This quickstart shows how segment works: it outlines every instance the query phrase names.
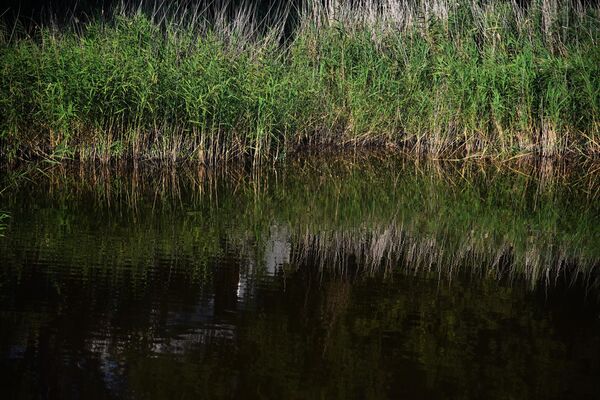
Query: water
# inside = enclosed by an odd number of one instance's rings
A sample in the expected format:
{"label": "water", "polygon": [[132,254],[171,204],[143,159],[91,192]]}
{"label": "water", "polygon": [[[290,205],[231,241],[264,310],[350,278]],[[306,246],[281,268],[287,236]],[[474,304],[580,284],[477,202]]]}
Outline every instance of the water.
{"label": "water", "polygon": [[365,159],[304,160],[252,172],[233,167],[225,171],[207,171],[197,167],[54,167],[25,179],[7,175],[4,182],[13,186],[0,197],[0,208],[12,215],[0,245],[0,385],[7,398],[422,398],[514,399],[525,398],[599,398],[600,390],[600,286],[595,271],[600,263],[600,216],[597,179],[592,168],[518,162],[500,168],[478,164],[436,164],[372,157]]}

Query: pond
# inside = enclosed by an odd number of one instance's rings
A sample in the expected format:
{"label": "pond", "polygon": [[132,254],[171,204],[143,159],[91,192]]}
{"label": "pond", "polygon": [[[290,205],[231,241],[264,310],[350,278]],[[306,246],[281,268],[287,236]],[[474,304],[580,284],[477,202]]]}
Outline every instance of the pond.
{"label": "pond", "polygon": [[11,214],[0,241],[0,384],[7,398],[290,398],[532,399],[597,398],[600,394],[600,256],[600,186],[595,166],[525,160],[496,165],[480,162],[428,162],[373,155],[366,157],[310,157],[264,168],[229,167],[211,171],[196,165],[81,165],[55,166],[20,179],[7,173],[3,185],[12,185],[0,197],[0,209]]}

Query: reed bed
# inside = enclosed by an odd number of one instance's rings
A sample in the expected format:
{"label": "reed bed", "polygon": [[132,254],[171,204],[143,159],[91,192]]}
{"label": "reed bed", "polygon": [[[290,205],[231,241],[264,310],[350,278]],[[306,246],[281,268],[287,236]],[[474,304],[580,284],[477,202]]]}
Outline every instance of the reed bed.
{"label": "reed bed", "polygon": [[0,148],[4,161],[38,158],[117,159],[194,159],[211,164],[232,159],[275,160],[306,148],[379,146],[438,156],[487,156],[508,157],[525,152],[554,157],[573,153],[596,157],[600,150],[600,9],[595,5],[559,0],[533,0],[525,6],[503,1],[393,0],[344,2],[329,0],[304,2],[298,8],[282,7],[261,14],[250,4],[236,8],[226,4],[192,9],[122,5],[103,16],[65,26],[47,24],[30,29],[4,23],[0,30]]}

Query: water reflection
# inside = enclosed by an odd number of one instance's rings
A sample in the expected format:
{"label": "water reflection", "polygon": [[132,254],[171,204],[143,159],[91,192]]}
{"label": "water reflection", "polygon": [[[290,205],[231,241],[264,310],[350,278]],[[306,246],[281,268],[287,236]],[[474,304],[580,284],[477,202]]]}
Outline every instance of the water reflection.
{"label": "water reflection", "polygon": [[0,200],[12,216],[5,238],[0,239],[0,383],[13,398],[207,397],[212,398],[594,398],[600,391],[600,311],[597,280],[599,223],[597,179],[592,175],[560,165],[540,169],[540,165],[518,164],[499,170],[487,165],[441,166],[378,158],[359,162],[341,160],[291,163],[289,167],[248,172],[240,168],[213,174],[201,169],[156,170],[84,167],[74,170],[53,170],[18,184]]}

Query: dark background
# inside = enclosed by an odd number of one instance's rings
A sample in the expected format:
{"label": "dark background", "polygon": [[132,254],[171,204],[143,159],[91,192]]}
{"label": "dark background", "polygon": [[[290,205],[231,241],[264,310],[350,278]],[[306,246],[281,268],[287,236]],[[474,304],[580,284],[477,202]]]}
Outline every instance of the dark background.
{"label": "dark background", "polygon": [[[72,21],[74,17],[83,22],[96,17],[110,15],[109,11],[121,4],[122,0],[62,0],[46,1],[24,0],[6,0],[0,6],[0,14],[5,22],[12,23],[18,20],[26,26],[41,24],[51,22],[59,24]],[[259,14],[265,14],[270,10],[286,6],[299,5],[303,0],[185,0],[126,0],[126,4],[137,5],[142,3],[144,8],[151,9],[156,4],[162,4],[174,9],[178,7],[205,7],[209,5],[215,9],[221,9],[223,4],[228,4],[228,9],[234,10],[242,4],[251,4],[256,6]]]}
{"label": "dark background", "polygon": [[[60,0],[46,1],[24,0],[4,0],[0,6],[0,16],[4,22],[13,23],[18,19],[25,27],[49,22],[58,23],[72,22],[74,17],[83,22],[92,18],[110,14],[108,11],[120,4],[123,0]],[[129,4],[138,4],[143,3],[146,8],[152,8],[152,4],[164,4],[174,8],[174,6],[187,7],[205,6],[210,3],[216,10],[221,8],[220,4],[227,3],[232,11],[242,4],[255,4],[259,13],[264,15],[269,10],[279,7],[292,6],[291,15],[294,15],[293,9],[308,0],[200,0],[124,0]],[[600,0],[571,0],[572,3],[600,5]],[[534,0],[516,0],[521,6],[526,6]],[[484,2],[494,0],[478,0]],[[354,0],[346,0],[351,2]]]}

